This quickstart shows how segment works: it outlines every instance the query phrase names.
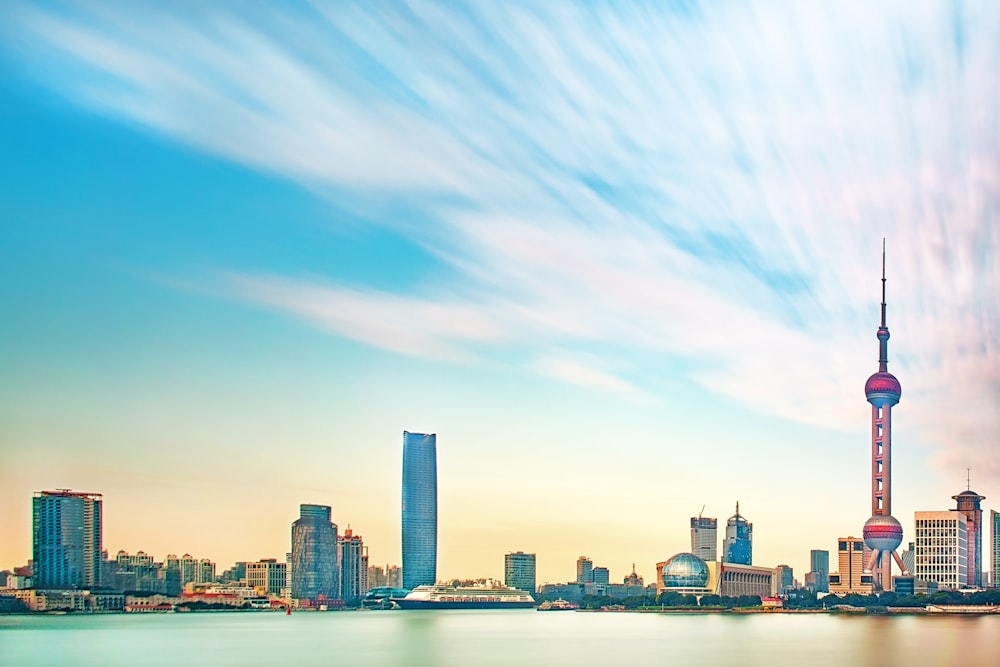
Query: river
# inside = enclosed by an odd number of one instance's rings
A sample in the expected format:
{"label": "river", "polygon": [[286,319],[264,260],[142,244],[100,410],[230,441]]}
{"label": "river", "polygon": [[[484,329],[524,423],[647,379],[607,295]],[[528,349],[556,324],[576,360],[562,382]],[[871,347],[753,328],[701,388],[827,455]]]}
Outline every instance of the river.
{"label": "river", "polygon": [[791,665],[812,667],[927,666],[997,667],[1000,663],[1000,616],[900,616],[878,617],[819,614],[680,614],[505,611],[396,611],[299,613],[189,613],[153,615],[0,616],[0,667],[56,666],[109,667],[118,665],[185,666],[328,665],[398,667],[426,667],[594,665],[735,666]]}

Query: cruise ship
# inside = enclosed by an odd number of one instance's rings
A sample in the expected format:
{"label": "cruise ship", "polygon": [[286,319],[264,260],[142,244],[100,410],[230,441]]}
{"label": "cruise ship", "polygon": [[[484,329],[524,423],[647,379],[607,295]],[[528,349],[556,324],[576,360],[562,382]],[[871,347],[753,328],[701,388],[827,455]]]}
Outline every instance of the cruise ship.
{"label": "cruise ship", "polygon": [[392,598],[392,602],[402,609],[503,609],[534,608],[535,600],[527,592],[490,582],[485,584],[469,585],[422,585],[415,588],[403,598]]}

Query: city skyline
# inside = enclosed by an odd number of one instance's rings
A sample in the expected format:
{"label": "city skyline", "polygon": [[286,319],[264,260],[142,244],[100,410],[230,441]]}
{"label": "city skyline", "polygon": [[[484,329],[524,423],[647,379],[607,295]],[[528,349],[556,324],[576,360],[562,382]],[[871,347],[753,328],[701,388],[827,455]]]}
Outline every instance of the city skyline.
{"label": "city skyline", "polygon": [[876,267],[885,237],[893,292],[893,368],[908,390],[894,421],[893,508],[910,542],[915,511],[946,510],[969,469],[988,510],[1000,503],[1000,271],[995,219],[1000,203],[999,13],[992,4],[827,3],[798,8],[694,4],[656,9],[503,6],[457,9],[445,4],[243,9],[133,3],[117,9],[15,0],[0,6],[0,212],[7,241],[0,248],[0,449],[1,564],[18,565],[31,553],[30,498],[39,489],[74,488],[105,494],[105,544],[113,551],[210,555],[217,562],[285,557],[289,524],[303,502],[330,506],[337,525],[353,525],[378,563],[400,563],[399,432],[438,433],[438,577],[500,576],[507,552],[538,553],[537,581],[567,581],[581,552],[621,579],[635,563],[648,581],[654,564],[690,548],[690,516],[727,517],[736,499],[754,524],[753,562],[808,571],[810,549],[836,550],[837,536],[860,536],[868,508],[870,424],[862,383],[875,361],[870,339],[879,309]]}

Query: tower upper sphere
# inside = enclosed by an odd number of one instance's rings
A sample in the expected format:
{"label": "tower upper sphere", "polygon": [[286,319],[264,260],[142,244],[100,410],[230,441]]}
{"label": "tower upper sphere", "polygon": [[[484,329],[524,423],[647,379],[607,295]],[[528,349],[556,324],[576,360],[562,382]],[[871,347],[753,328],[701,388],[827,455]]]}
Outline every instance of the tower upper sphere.
{"label": "tower upper sphere", "polygon": [[874,405],[878,407],[883,407],[886,405],[894,405],[899,402],[901,394],[901,387],[897,378],[889,372],[880,372],[875,373],[869,377],[865,384],[865,392],[867,400]]}

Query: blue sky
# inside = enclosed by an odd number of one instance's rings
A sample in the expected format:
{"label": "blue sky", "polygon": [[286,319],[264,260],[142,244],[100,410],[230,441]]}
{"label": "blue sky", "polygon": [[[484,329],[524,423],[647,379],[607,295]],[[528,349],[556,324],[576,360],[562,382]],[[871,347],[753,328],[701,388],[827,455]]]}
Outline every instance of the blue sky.
{"label": "blue sky", "polygon": [[[759,563],[790,562],[801,575],[810,548],[830,548],[837,535],[859,531],[867,513],[868,410],[861,387],[876,365],[881,239],[888,242],[890,367],[904,386],[895,426],[895,513],[910,534],[913,510],[945,508],[972,466],[974,488],[994,502],[1000,495],[1000,376],[996,215],[1000,201],[1000,14],[991,3],[707,3],[622,7],[612,4],[319,3],[314,5],[13,3],[0,8],[0,218],[3,222],[0,353],[2,515],[14,518],[0,555],[8,566],[27,558],[29,493],[45,487],[84,487],[107,494],[108,547],[209,556],[221,561],[283,555],[298,502],[324,502],[368,540],[374,561],[398,561],[398,482],[401,430],[438,432],[442,475],[442,575],[498,574],[504,550],[538,551],[543,580],[566,579],[581,552],[623,577],[633,560],[650,577],[653,563],[687,547],[687,518],[701,507],[724,520],[738,497],[755,525]],[[241,525],[249,508],[256,519],[233,534],[220,535],[218,522]]]}

